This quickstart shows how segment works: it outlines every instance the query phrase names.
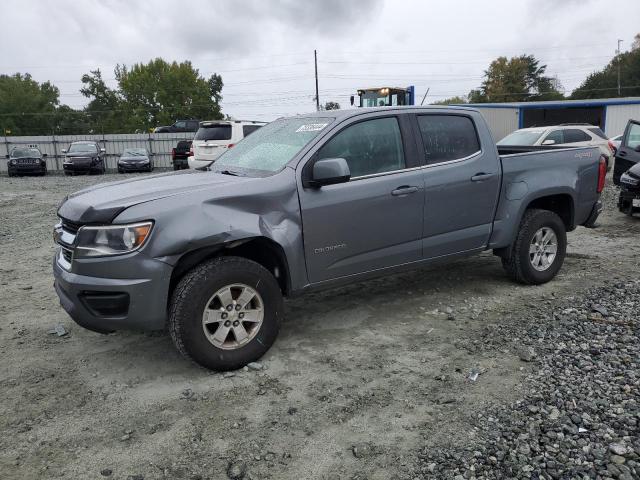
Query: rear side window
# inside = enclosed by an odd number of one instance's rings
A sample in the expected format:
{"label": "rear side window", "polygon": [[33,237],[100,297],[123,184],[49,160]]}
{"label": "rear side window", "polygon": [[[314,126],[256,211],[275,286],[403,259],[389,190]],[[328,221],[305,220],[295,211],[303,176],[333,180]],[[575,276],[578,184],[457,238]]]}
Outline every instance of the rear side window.
{"label": "rear side window", "polygon": [[604,133],[600,128],[594,127],[596,128],[588,128],[589,131],[599,137],[603,139],[608,140],[607,136]]}
{"label": "rear side window", "polygon": [[564,131],[564,143],[573,143],[589,141],[592,140],[590,136],[581,130],[577,129],[568,129]]}
{"label": "rear side window", "polygon": [[473,122],[469,117],[454,115],[423,115],[418,117],[418,123],[422,138],[427,163],[436,163],[464,158],[481,150]]}
{"label": "rear side window", "polygon": [[231,125],[227,124],[215,124],[211,125],[202,125],[198,130],[193,140],[230,140],[232,135],[232,129]]}
{"label": "rear side window", "polygon": [[260,125],[243,125],[242,129],[243,131],[243,137],[245,137],[249,135],[260,128],[262,126]]}
{"label": "rear side window", "polygon": [[364,121],[347,127],[332,138],[318,151],[318,159],[329,158],[344,158],[349,166],[351,177],[356,177],[398,170],[405,168],[405,163],[401,132],[396,117],[390,117]]}

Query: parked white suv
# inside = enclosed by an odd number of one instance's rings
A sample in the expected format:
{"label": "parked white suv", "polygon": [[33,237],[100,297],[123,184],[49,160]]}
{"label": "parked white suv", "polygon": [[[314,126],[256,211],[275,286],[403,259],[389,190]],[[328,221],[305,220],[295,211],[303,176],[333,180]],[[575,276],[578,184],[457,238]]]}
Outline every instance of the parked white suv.
{"label": "parked white suv", "polygon": [[188,158],[188,163],[190,168],[195,168],[209,165],[213,161],[214,161],[223,153],[244,138],[259,128],[266,124],[266,122],[250,121],[232,121],[207,121],[201,122],[192,142],[191,152]]}
{"label": "parked white suv", "polygon": [[517,130],[505,137],[496,144],[499,146],[566,146],[597,146],[607,159],[607,166],[609,170],[611,165],[610,159],[613,157],[613,152],[610,146],[609,141],[604,133],[599,127],[587,124],[562,124],[555,126],[537,127],[525,128]]}

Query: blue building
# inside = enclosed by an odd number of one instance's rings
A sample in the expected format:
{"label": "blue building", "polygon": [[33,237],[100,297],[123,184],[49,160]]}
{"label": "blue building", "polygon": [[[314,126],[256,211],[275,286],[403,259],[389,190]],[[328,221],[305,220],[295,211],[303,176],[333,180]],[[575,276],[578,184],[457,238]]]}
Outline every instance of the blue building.
{"label": "blue building", "polygon": [[640,120],[640,97],[629,97],[625,98],[617,98],[553,101],[498,103],[464,104],[479,109],[487,121],[496,141],[519,128],[553,125],[564,123],[587,123],[598,126],[610,137],[623,133],[629,119]]}

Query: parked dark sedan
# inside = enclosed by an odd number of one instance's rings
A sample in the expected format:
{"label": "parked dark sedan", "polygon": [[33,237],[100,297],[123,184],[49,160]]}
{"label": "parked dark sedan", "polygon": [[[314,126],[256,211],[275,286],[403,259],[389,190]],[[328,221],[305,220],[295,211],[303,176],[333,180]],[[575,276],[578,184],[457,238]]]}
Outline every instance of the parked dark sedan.
{"label": "parked dark sedan", "polygon": [[105,149],[99,147],[98,143],[93,141],[79,141],[71,143],[69,149],[61,150],[65,155],[63,166],[64,171],[66,175],[71,175],[77,173],[93,173],[104,174],[106,169],[104,157]]}
{"label": "parked dark sedan", "polygon": [[150,156],[146,148],[126,148],[118,160],[117,167],[119,173],[147,171],[149,172],[153,171],[154,167],[153,159]]}
{"label": "parked dark sedan", "polygon": [[27,147],[17,147],[11,150],[10,154],[6,156],[8,160],[8,176],[20,176],[24,174],[31,174],[46,175],[47,172],[46,159],[47,154],[42,154],[38,147],[34,145],[31,145]]}

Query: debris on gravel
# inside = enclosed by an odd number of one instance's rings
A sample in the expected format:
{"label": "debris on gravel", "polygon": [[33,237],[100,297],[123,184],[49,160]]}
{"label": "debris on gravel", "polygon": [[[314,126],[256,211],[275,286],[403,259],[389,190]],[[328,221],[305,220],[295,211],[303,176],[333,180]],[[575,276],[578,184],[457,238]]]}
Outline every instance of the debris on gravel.
{"label": "debris on gravel", "polygon": [[[536,368],[528,373],[523,382],[527,385],[526,395],[506,408],[496,405],[476,414],[472,421],[478,434],[460,447],[448,445],[426,445],[418,455],[419,460],[414,477],[432,479],[453,478],[476,479],[529,478],[542,479],[615,479],[628,480],[640,478],[640,353],[638,309],[640,305],[640,280],[611,284],[589,290],[584,298],[558,311],[542,312],[525,326],[514,325],[495,333],[507,339],[511,334],[534,342],[539,353]],[[521,360],[530,361],[533,357],[533,347],[529,345],[517,351]],[[594,319],[589,315],[593,310],[601,315]],[[514,332],[518,328],[525,328],[524,332]]]}
{"label": "debris on gravel", "polygon": [[247,470],[247,465],[243,462],[238,461],[230,463],[227,469],[227,475],[229,479],[234,480],[240,480],[244,478]]}

